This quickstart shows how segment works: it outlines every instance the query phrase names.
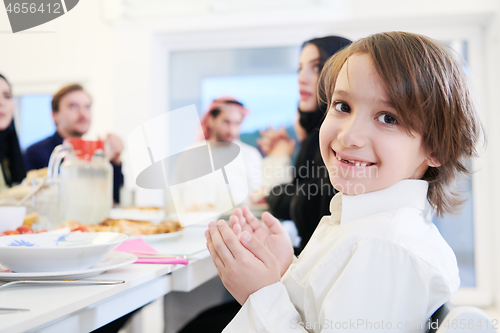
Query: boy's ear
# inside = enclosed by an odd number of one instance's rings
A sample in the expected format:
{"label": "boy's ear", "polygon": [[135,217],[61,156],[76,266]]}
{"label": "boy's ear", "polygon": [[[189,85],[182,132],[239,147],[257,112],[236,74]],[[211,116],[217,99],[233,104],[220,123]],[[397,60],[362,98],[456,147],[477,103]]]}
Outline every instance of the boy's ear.
{"label": "boy's ear", "polygon": [[441,165],[441,164],[438,160],[434,155],[435,154],[432,154],[427,157],[429,167],[440,167]]}

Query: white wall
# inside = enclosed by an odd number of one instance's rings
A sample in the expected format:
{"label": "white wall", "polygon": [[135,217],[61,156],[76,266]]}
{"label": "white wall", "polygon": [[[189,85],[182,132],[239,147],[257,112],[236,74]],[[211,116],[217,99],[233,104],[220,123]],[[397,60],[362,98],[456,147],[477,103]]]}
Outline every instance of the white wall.
{"label": "white wall", "polygon": [[75,8],[66,14],[41,26],[22,32],[12,34],[6,11],[0,8],[0,71],[13,83],[14,94],[35,93],[53,93],[65,84],[76,82],[82,83],[91,93],[94,99],[93,123],[90,132],[93,136],[113,130],[114,109],[113,44],[113,28],[102,20],[101,0],[81,0]]}

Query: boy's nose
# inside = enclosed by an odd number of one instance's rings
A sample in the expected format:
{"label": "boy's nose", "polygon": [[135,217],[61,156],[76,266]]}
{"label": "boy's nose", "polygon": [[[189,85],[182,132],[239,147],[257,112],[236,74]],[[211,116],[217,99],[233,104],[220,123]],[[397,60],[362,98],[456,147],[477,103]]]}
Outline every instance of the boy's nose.
{"label": "boy's nose", "polygon": [[368,139],[368,134],[369,130],[365,120],[364,120],[359,117],[352,117],[344,123],[339,134],[338,138],[345,147],[363,147],[366,143]]}

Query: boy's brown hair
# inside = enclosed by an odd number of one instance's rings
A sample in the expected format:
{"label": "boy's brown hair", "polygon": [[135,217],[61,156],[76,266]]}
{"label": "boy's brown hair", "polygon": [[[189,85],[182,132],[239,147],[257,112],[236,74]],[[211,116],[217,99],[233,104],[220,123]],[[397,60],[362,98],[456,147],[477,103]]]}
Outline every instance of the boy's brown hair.
{"label": "boy's brown hair", "polygon": [[83,87],[79,84],[71,84],[66,86],[65,86],[58,91],[54,95],[51,104],[53,113],[54,112],[58,112],[59,110],[59,105],[62,98],[66,95],[72,92],[77,91],[84,91]]}
{"label": "boy's brown hair", "polygon": [[385,83],[386,92],[390,101],[395,107],[399,115],[399,123],[410,133],[414,131],[421,135],[423,146],[441,166],[428,168],[422,179],[429,181],[428,199],[438,214],[451,213],[464,201],[453,190],[458,173],[468,174],[465,164],[467,158],[477,155],[476,146],[482,129],[469,88],[468,81],[461,64],[458,59],[445,45],[425,36],[404,32],[387,32],[373,35],[359,40],[332,56],[325,65],[319,80],[318,97],[331,106],[333,94],[338,74],[351,55],[358,54],[366,54],[370,56],[379,75]]}

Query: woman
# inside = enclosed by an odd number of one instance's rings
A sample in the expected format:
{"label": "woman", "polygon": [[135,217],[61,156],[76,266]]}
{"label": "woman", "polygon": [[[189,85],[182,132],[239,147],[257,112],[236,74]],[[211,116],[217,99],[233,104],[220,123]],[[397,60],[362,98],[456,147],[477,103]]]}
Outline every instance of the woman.
{"label": "woman", "polygon": [[[352,42],[342,37],[332,36],[308,40],[303,44],[301,53],[298,80],[300,92],[300,99],[298,109],[299,116],[296,128],[298,138],[303,137],[295,166],[292,182],[273,187],[266,199],[269,205],[270,213],[280,219],[291,220],[295,222],[301,241],[297,254],[302,250],[310,238],[321,218],[329,213],[329,203],[336,192],[330,183],[328,173],[321,157],[319,147],[319,129],[327,109],[325,96],[317,96],[317,82],[321,71],[327,59],[339,50]],[[293,152],[294,142],[282,131],[270,130],[262,133],[261,148],[268,156],[264,161],[265,167],[280,168],[286,169],[290,162],[290,157]]]}
{"label": "woman", "polygon": [[0,191],[19,183],[26,177],[26,173],[24,163],[20,149],[17,135],[15,129],[13,118],[14,109],[15,107],[12,95],[11,87],[6,78],[0,74],[0,171]]}

